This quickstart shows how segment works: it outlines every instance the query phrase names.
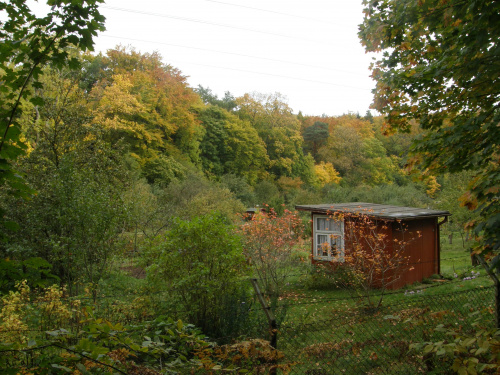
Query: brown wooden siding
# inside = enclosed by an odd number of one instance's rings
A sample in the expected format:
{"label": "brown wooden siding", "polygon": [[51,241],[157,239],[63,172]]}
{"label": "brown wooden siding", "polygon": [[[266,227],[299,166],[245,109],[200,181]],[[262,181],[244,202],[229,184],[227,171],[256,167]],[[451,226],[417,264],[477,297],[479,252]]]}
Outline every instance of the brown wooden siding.
{"label": "brown wooden siding", "polygon": [[409,269],[404,273],[399,281],[394,285],[394,289],[400,288],[406,285],[416,282],[420,282],[424,279],[438,273],[438,262],[439,256],[436,245],[437,239],[437,218],[426,218],[428,219],[410,220],[403,222],[403,231],[398,223],[393,224],[398,227],[394,232],[394,238],[398,240],[407,242],[405,253],[409,258]]}
{"label": "brown wooden siding", "polygon": [[[405,255],[409,257],[409,264],[408,269],[404,271],[399,280],[389,286],[389,289],[398,289],[410,284],[417,282],[421,282],[423,279],[439,273],[438,221],[438,217],[431,217],[412,220],[396,221],[389,222],[390,224],[385,230],[379,230],[387,235],[387,243],[385,251],[392,252],[393,248],[394,240],[406,242]],[[352,241],[345,232],[345,253],[347,254],[352,248]],[[342,263],[330,263],[332,267],[342,266]],[[380,228],[388,223],[382,220],[379,223]],[[312,263],[326,263],[323,261],[313,259]],[[313,241],[311,247],[311,256],[313,255],[314,247]],[[314,233],[314,226],[312,229],[312,233]],[[314,212],[311,217],[314,218]],[[310,223],[313,226],[314,222]]]}

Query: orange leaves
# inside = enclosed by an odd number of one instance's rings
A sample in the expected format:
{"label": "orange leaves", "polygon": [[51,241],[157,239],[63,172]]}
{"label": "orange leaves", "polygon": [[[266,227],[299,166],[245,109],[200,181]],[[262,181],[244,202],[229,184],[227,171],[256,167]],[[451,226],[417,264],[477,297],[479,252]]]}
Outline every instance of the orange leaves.
{"label": "orange leaves", "polygon": [[267,293],[276,292],[281,286],[284,274],[290,270],[290,264],[293,262],[292,251],[299,241],[303,230],[303,225],[299,216],[295,213],[285,209],[282,216],[278,216],[272,207],[267,213],[258,213],[249,221],[240,226],[239,232],[244,237],[244,253],[259,278],[261,283]]}
{"label": "orange leaves", "polygon": [[[340,214],[336,213],[331,215],[337,221],[341,216],[344,221],[344,231],[346,247],[345,252],[345,264],[356,274],[363,276],[358,278],[361,289],[366,291],[369,299],[369,290],[376,288],[387,289],[390,285],[394,284],[409,267],[409,257],[405,254],[405,249],[409,241],[404,238],[391,238],[394,226],[400,226],[404,233],[404,228],[401,222],[390,222],[371,217],[368,212],[363,214],[344,212]],[[417,232],[416,236],[421,235]]]}
{"label": "orange leaves", "polygon": [[470,192],[467,192],[459,198],[460,204],[461,206],[466,207],[470,210],[475,210],[477,207],[478,202],[475,196]]}

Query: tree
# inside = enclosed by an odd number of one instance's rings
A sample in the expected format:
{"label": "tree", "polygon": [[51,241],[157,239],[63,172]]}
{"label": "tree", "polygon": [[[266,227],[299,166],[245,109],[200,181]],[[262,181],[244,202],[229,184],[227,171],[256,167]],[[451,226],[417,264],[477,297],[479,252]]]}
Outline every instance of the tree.
{"label": "tree", "polygon": [[62,67],[67,64],[72,68],[77,68],[80,64],[79,59],[70,53],[70,47],[76,47],[83,51],[92,50],[93,42],[92,38],[100,31],[104,30],[104,17],[98,12],[98,5],[103,0],[62,0],[50,1],[51,8],[45,17],[37,17],[23,0],[11,0],[9,1],[0,1],[0,11],[6,12],[8,19],[1,22],[0,37],[0,75],[2,83],[0,113],[0,185],[8,184],[19,195],[29,190],[11,164],[26,148],[20,137],[20,126],[18,120],[21,113],[21,100],[29,100],[35,105],[43,105],[43,100],[34,94],[34,90],[43,87],[40,79],[43,74],[43,67],[49,63],[57,67]]}
{"label": "tree", "polygon": [[223,109],[216,106],[209,106],[200,111],[199,118],[205,131],[200,143],[200,157],[203,168],[206,173],[221,176],[229,173],[244,177],[251,184],[255,184],[259,177],[264,174],[265,168],[269,162],[264,144],[257,132],[248,121],[241,120],[236,116]]}
{"label": "tree", "polygon": [[169,215],[163,220],[169,220],[173,217],[178,217],[184,220],[190,220],[196,217],[209,214],[214,211],[218,211],[220,215],[224,216],[231,221],[239,220],[239,215],[243,212],[245,208],[242,203],[238,200],[230,190],[222,185],[206,179],[202,175],[194,173],[189,173],[184,180],[173,182],[166,188],[162,194],[162,198],[169,207]]}
{"label": "tree", "polygon": [[468,192],[464,197],[464,205],[480,214],[480,219],[471,223],[481,243],[478,252],[498,254],[500,250],[500,170],[499,166],[500,144],[500,46],[500,3],[489,0],[467,1],[416,0],[400,2],[396,0],[366,1],[365,18],[359,33],[362,42],[368,52],[383,52],[372,67],[373,77],[377,82],[373,107],[386,116],[388,130],[409,130],[412,120],[417,120],[424,131],[413,145],[412,151],[417,164],[433,173],[473,171],[474,177],[469,181]]}
{"label": "tree", "polygon": [[282,176],[293,177],[299,177],[305,182],[309,182],[313,177],[313,160],[307,158],[303,152],[303,139],[300,133],[300,123],[286,102],[284,97],[278,93],[267,95],[255,93],[251,95],[247,94],[236,99],[239,109],[238,114],[241,118],[249,121],[257,131],[260,137],[265,143],[270,163],[269,171],[277,178]]}
{"label": "tree", "polygon": [[[201,105],[201,100],[187,84],[186,79],[178,69],[162,62],[161,57],[158,53],[142,54],[133,49],[129,50],[121,47],[108,51],[103,63],[106,70],[99,81],[93,87],[91,94],[95,101],[94,113],[96,122],[106,128],[111,143],[123,138],[130,145],[130,154],[143,166],[148,163],[159,164],[154,161],[161,155],[178,158],[179,154],[183,154],[182,158],[188,159],[194,164],[199,164],[199,139],[202,134],[193,107]],[[163,160],[158,163],[166,167],[171,160]],[[146,175],[149,180],[154,179]]]}
{"label": "tree", "polygon": [[211,88],[205,88],[201,85],[198,85],[198,88],[194,90],[198,93],[198,94],[205,104],[210,105],[217,106],[226,110],[229,112],[233,111],[237,106],[236,100],[234,96],[228,91],[226,91],[224,96],[222,99],[218,99],[218,96],[212,92]]}
{"label": "tree", "polygon": [[[368,300],[368,307],[378,309],[382,302],[384,294],[392,285],[398,282],[404,273],[411,270],[410,258],[406,251],[408,243],[421,235],[417,233],[409,233],[403,223],[399,222],[392,224],[391,222],[372,218],[368,211],[360,214],[345,212],[332,214],[330,220],[339,223],[343,222],[346,247],[345,255],[337,251],[337,257],[343,257],[350,277],[350,284]],[[326,247],[331,247],[330,243],[325,243]]]}
{"label": "tree", "polygon": [[303,133],[303,137],[305,142],[309,144],[313,157],[317,159],[318,148],[326,142],[329,136],[328,126],[329,125],[323,122],[317,121],[311,126],[306,128]]}
{"label": "tree", "polygon": [[316,175],[317,181],[316,185],[319,187],[323,187],[327,184],[339,184],[342,179],[331,163],[320,162],[319,164],[315,165],[314,169]]}
{"label": "tree", "polygon": [[19,224],[20,228],[14,232],[5,231],[9,241],[0,248],[1,255],[23,261],[29,256],[41,257],[52,264],[54,272],[71,288],[77,282],[89,282],[95,287],[109,265],[110,257],[117,247],[117,241],[126,221],[126,212],[121,197],[124,187],[128,182],[128,174],[123,165],[122,149],[116,144],[112,147],[102,139],[103,129],[93,122],[88,102],[88,96],[80,87],[80,74],[65,67],[59,68],[52,65],[44,67],[39,81],[44,87],[36,89],[37,96],[43,100],[44,105],[35,105],[28,101],[22,100],[23,113],[17,120],[23,131],[23,139],[29,150],[26,155],[18,157],[15,168],[25,175],[25,182],[37,192],[29,200],[6,196],[1,200],[5,217]]}
{"label": "tree", "polygon": [[244,253],[256,275],[264,291],[268,296],[277,297],[282,290],[287,278],[293,271],[292,265],[294,261],[293,252],[293,248],[298,242],[303,231],[303,225],[301,220],[297,213],[285,210],[283,216],[278,216],[274,210],[272,209],[267,213],[258,213],[240,227],[240,231],[244,237]]}

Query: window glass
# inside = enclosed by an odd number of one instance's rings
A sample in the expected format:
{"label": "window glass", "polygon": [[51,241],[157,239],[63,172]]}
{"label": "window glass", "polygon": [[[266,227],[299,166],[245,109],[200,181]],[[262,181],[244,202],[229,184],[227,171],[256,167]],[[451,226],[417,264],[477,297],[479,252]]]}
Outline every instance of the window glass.
{"label": "window glass", "polygon": [[325,234],[318,234],[317,237],[317,255],[320,256],[328,256],[328,250],[330,245],[329,236]]}
{"label": "window glass", "polygon": [[324,218],[318,217],[320,218],[316,218],[316,230],[319,231],[341,232],[341,221],[334,220],[329,218]]}
{"label": "window glass", "polygon": [[327,218],[317,218],[316,222],[317,224],[316,229],[321,231],[325,231],[328,230],[328,226],[327,225],[328,223]]}

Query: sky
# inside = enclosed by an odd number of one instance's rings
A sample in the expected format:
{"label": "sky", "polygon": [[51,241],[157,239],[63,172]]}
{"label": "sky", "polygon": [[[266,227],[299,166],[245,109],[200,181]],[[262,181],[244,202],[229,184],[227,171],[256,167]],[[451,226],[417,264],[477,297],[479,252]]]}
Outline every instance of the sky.
{"label": "sky", "polygon": [[286,98],[294,113],[301,111],[305,115],[322,115],[337,116],[351,112],[364,115],[372,102],[372,90],[375,84],[370,77],[369,66],[372,56],[366,54],[357,37],[358,25],[363,21],[362,0],[251,0],[107,0],[99,9],[106,18],[106,31],[99,34],[95,41],[95,52],[104,52],[119,45],[132,47],[143,53],[157,51],[163,57],[163,62],[178,68],[187,79],[190,86],[196,89],[200,84],[222,98],[227,90],[236,97],[253,92],[267,94],[278,92]]}
{"label": "sky", "polygon": [[301,111],[305,115],[340,115],[350,112],[365,114],[371,104],[374,82],[370,77],[369,65],[372,57],[366,54],[357,37],[358,27],[363,18],[361,0],[256,0],[250,1],[230,0],[109,0],[99,8],[106,19],[106,30],[95,39],[95,51],[104,53],[119,44],[132,47],[141,52],[159,51],[164,62],[177,68],[186,76],[191,87],[208,87],[221,98],[227,90],[236,96],[254,92],[267,94],[278,92],[285,96],[294,113]]}

